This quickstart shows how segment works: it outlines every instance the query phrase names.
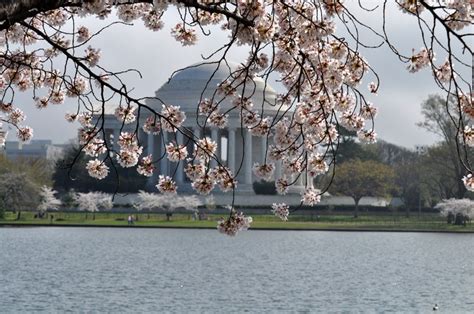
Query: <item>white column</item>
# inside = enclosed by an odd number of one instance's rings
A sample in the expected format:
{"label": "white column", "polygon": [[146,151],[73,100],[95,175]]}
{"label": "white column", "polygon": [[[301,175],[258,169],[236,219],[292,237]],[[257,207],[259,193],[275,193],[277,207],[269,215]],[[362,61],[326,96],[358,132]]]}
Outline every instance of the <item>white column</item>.
{"label": "white column", "polygon": [[305,181],[306,181],[305,179],[306,175],[305,173],[301,173],[299,176],[298,180],[296,181],[296,185],[299,186],[305,186]]}
{"label": "white column", "polygon": [[245,137],[244,142],[245,140],[244,150],[245,158],[244,156],[245,174],[245,184],[252,184],[252,135],[248,129],[245,132]]}
{"label": "white column", "polygon": [[154,148],[154,138],[153,140],[154,135],[152,134],[147,134],[147,153],[148,155],[151,154],[153,155],[153,159],[154,159],[158,156],[155,155]]}
{"label": "white column", "polygon": [[[218,133],[218,129],[216,128],[212,128],[211,133],[211,137],[214,142],[217,143],[217,148],[215,154],[218,158],[220,156],[219,152],[220,148],[221,145],[220,140]],[[217,166],[217,161],[213,159],[211,159],[211,167],[213,168]]]}
{"label": "white column", "polygon": [[198,127],[194,127],[193,130],[193,135],[194,135],[196,140],[198,140],[201,136],[201,129]]}
{"label": "white column", "polygon": [[[156,158],[158,158],[154,151],[154,135],[152,134],[147,134],[147,155],[152,154],[152,160],[156,160]],[[153,186],[153,184],[156,180],[157,176],[157,170],[156,168],[152,176],[148,178],[148,184],[151,186]]]}
{"label": "white column", "polygon": [[[184,161],[182,160],[180,161],[179,162],[177,166],[176,179],[176,180],[178,184],[182,184],[184,181],[184,167],[183,165]],[[179,145],[183,144],[183,137],[182,133],[178,132],[177,135],[177,145]]]}
{"label": "white column", "polygon": [[306,187],[309,188],[313,187],[313,179],[307,172],[306,174]]}
{"label": "white column", "polygon": [[282,169],[281,160],[277,160],[276,162],[275,160],[275,179],[278,179],[282,177]]}
{"label": "white column", "polygon": [[137,137],[139,141],[139,144],[144,147],[148,145],[147,144],[148,139],[147,135],[143,130],[142,128],[139,128],[137,132]]}
{"label": "white column", "polygon": [[228,132],[227,154],[227,156],[229,169],[233,172],[234,176],[235,174],[235,147],[236,143],[235,134],[235,129],[229,129]]}
{"label": "white column", "polygon": [[164,156],[160,161],[160,174],[165,175],[169,175],[168,170],[168,161],[167,157],[165,153],[166,149],[166,147],[165,147],[168,141],[168,133],[163,131],[161,139],[162,141],[160,148],[160,157]]}
{"label": "white column", "polygon": [[119,144],[118,146],[118,142],[120,137],[120,128],[114,128],[113,130],[114,140],[113,138],[114,144],[114,148],[117,152],[118,153],[120,149]]}
{"label": "white column", "polygon": [[[199,127],[194,127],[193,130],[194,140],[197,141],[200,139],[201,135],[201,131]],[[194,150],[194,146],[193,144],[193,148]]]}
{"label": "white column", "polygon": [[263,164],[265,160],[267,147],[267,136],[263,136],[261,139],[261,163]]}

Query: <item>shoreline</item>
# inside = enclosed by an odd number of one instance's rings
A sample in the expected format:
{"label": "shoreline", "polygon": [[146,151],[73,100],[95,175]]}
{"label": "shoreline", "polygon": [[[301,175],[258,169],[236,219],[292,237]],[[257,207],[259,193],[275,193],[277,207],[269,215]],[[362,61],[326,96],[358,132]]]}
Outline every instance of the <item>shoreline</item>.
{"label": "shoreline", "polygon": [[[336,228],[329,227],[329,228],[320,227],[308,228],[305,227],[301,228],[290,227],[286,228],[278,227],[257,227],[259,226],[249,228],[250,231],[321,231],[344,232],[380,232],[403,233],[441,233],[464,234],[474,234],[474,230],[467,229],[451,230],[423,229],[419,229],[409,228],[405,229],[401,228],[366,228],[368,227],[360,228],[350,228],[346,227]],[[218,227],[198,226],[184,226],[175,225],[171,226],[161,225],[126,225],[90,224],[63,224],[57,223],[49,224],[41,223],[43,224],[33,223],[10,223],[0,222],[0,228],[14,228],[59,227],[84,228],[118,228],[141,229],[193,229],[214,230]]]}

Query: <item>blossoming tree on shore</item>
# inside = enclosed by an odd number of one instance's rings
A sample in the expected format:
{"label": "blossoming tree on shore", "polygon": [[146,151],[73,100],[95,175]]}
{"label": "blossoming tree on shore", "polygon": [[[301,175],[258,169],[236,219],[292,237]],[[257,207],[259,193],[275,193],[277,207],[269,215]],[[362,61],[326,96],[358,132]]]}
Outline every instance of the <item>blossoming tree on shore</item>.
{"label": "blossoming tree on shore", "polygon": [[448,223],[452,223],[460,225],[460,224],[464,224],[474,218],[474,201],[469,199],[448,199],[444,200],[436,205],[435,208],[440,210],[441,215],[448,218]]}
{"label": "blossoming tree on shore", "polygon": [[181,208],[192,211],[197,211],[199,206],[203,205],[203,204],[196,195],[190,195],[182,196],[174,194],[164,194],[150,193],[143,191],[139,191],[138,195],[138,199],[134,206],[137,210],[150,210],[148,211],[157,210],[165,210],[167,213],[167,218],[168,220],[174,210]]}
{"label": "blossoming tree on shore", "polygon": [[58,192],[52,189],[52,188],[45,185],[46,186],[42,186],[39,193],[40,197],[40,203],[37,208],[40,213],[44,213],[48,210],[58,210],[60,205],[62,204],[60,200],[55,197],[55,194]]}
{"label": "blossoming tree on shore", "polygon": [[[392,43],[385,27],[386,1],[381,1],[383,28],[378,30],[355,17],[342,0],[247,0],[225,1],[189,0],[49,0],[4,1],[0,6],[0,60],[1,120],[15,128],[20,141],[29,141],[34,131],[24,123],[25,117],[15,96],[20,92],[28,92],[39,109],[61,104],[68,98],[77,100],[77,109],[64,117],[69,121],[77,121],[82,125],[79,134],[81,149],[91,158],[87,165],[88,173],[99,180],[108,176],[111,171],[105,162],[110,160],[112,167],[135,167],[143,176],[152,176],[161,158],[182,163],[194,189],[200,194],[209,194],[217,185],[224,191],[233,191],[238,187],[235,179],[240,169],[231,170],[217,160],[216,151],[217,143],[208,137],[198,138],[182,125],[187,117],[177,104],[162,103],[161,110],[147,106],[145,97],[134,96],[123,81],[124,77],[135,70],[112,71],[103,65],[100,48],[91,44],[92,39],[106,35],[107,29],[117,23],[129,23],[140,19],[150,31],[166,31],[162,16],[174,7],[179,12],[177,23],[167,30],[173,38],[184,46],[194,45],[201,36],[212,36],[216,26],[229,35],[228,42],[205,58],[204,63],[226,68],[229,49],[235,46],[247,46],[249,55],[218,87],[217,92],[209,99],[196,99],[197,111],[206,118],[204,126],[226,127],[228,114],[233,111],[240,115],[242,125],[255,136],[266,137],[269,144],[264,161],[253,166],[255,175],[268,180],[274,177],[275,161],[283,164],[282,177],[275,178],[278,192],[283,193],[302,176],[313,177],[332,169],[339,141],[338,124],[356,133],[361,141],[371,143],[377,140],[373,122],[377,112],[376,107],[366,100],[367,93],[376,93],[382,83],[377,74],[359,50],[359,46],[369,47],[359,36],[360,30],[368,31],[397,55],[403,67],[410,72],[431,71],[435,81],[447,97],[454,97],[460,115],[474,117],[474,107],[469,77],[464,77],[459,69],[470,67],[453,48],[454,42],[466,54],[472,54],[472,49],[468,44],[469,28],[473,23],[473,1],[448,0],[396,0],[398,8],[418,21],[421,49],[414,49],[412,55],[404,55]],[[284,89],[273,106],[281,113],[273,118],[258,110],[266,102],[253,104],[244,92],[255,90],[255,78],[260,77],[267,83],[271,75],[279,75]],[[122,126],[133,125],[135,132],[121,132],[117,150],[106,141],[105,107],[108,102],[119,98],[115,115]],[[165,156],[145,155],[137,135],[140,128],[148,134],[161,137],[165,131],[170,134]],[[235,234],[236,230],[245,229],[250,222],[244,215],[231,210],[229,217],[220,224],[224,233]],[[455,122],[464,146],[459,148],[460,155],[467,153],[465,146],[474,143],[474,130],[461,119]],[[161,193],[177,193],[177,188],[173,176],[160,176],[156,186]],[[81,24],[85,15],[111,21],[106,27],[92,30]],[[314,205],[328,188],[313,189],[309,187],[302,197],[302,202]],[[468,189],[474,190],[474,179],[470,163],[466,160],[464,183]],[[274,213],[283,219],[289,218],[286,204],[275,204]],[[192,152],[176,141],[178,133],[194,143]],[[347,39],[336,32],[336,23],[339,19],[351,38]],[[232,99],[233,107],[225,112],[220,106],[223,99]],[[359,2],[360,9],[371,15],[374,9]],[[435,59],[436,53],[444,57],[441,61]]]}
{"label": "blossoming tree on shore", "polygon": [[95,213],[101,210],[112,209],[113,205],[112,195],[107,193],[99,192],[90,192],[86,193],[76,193],[74,197],[78,209],[82,211],[93,212],[93,220],[95,220]]}

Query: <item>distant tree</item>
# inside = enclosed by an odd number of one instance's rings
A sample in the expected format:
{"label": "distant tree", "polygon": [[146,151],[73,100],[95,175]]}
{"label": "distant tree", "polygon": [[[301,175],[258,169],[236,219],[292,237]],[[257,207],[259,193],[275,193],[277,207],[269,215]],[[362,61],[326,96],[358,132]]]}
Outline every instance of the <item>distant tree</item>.
{"label": "distant tree", "polygon": [[63,206],[67,209],[69,209],[77,207],[76,198],[76,193],[74,189],[71,189],[66,192],[66,193],[62,195],[61,200]]}
{"label": "distant tree", "polygon": [[17,158],[14,160],[9,159],[4,156],[0,155],[0,174],[5,173],[20,173],[24,174],[33,182],[39,186],[52,184],[52,167],[50,162],[44,159],[40,158]]}
{"label": "distant tree", "polygon": [[58,192],[47,186],[42,186],[39,193],[40,201],[40,202],[37,208],[39,213],[39,214],[43,214],[48,210],[58,210],[59,206],[61,206],[61,201],[54,196]]}
{"label": "distant tree", "polygon": [[3,204],[0,204],[0,220],[6,219],[5,218],[5,209]]}
{"label": "distant tree", "polygon": [[424,184],[425,172],[425,166],[423,162],[424,157],[414,152],[406,150],[402,150],[399,154],[395,154],[394,162],[392,166],[396,174],[395,183],[397,187],[397,196],[403,200],[404,205],[406,212],[406,216],[408,217],[411,209],[418,207],[420,211],[423,200],[430,200],[429,193],[430,185]]}
{"label": "distant tree", "polygon": [[[77,204],[78,209],[83,211],[92,212],[93,214],[93,220],[95,220],[95,212],[105,209],[111,209],[113,206],[112,195],[106,193],[100,192],[91,192],[87,193],[76,193],[75,200]],[[87,220],[87,215],[86,218]]]}
{"label": "distant tree", "polygon": [[[457,106],[456,99],[450,98],[447,106],[446,99],[438,95],[431,95],[422,104],[422,112],[424,120],[417,125],[438,136],[441,142],[429,150],[424,162],[428,163],[432,166],[432,170],[440,174],[436,181],[443,185],[440,190],[441,198],[449,198],[454,197],[459,198],[463,198],[467,190],[464,184],[460,179],[466,174],[466,170],[462,163],[466,163],[467,151],[472,149],[462,143],[463,137],[459,130],[463,130],[466,123],[463,118],[460,117]],[[449,180],[449,186],[446,184]]]}
{"label": "distant tree", "polygon": [[373,160],[380,161],[380,159],[376,153],[372,150],[367,148],[374,145],[369,145],[361,144],[358,140],[356,131],[350,131],[343,127],[339,125],[338,129],[339,135],[339,142],[336,155],[336,162],[341,163],[354,159],[367,160]]}
{"label": "distant tree", "polygon": [[331,193],[344,195],[352,197],[355,202],[354,217],[357,218],[358,214],[359,202],[362,197],[367,196],[383,197],[388,195],[390,191],[396,190],[396,186],[394,185],[395,175],[394,170],[390,167],[381,163],[369,160],[370,161],[352,160],[338,165],[334,179],[330,189]]}
{"label": "distant tree", "polygon": [[[410,208],[416,207],[419,201],[420,195],[420,184],[419,157],[416,153],[405,148],[379,139],[377,142],[370,145],[362,144],[357,142],[354,131],[351,136],[342,136],[342,141],[338,153],[339,158],[338,161],[342,162],[355,159],[364,160],[370,160],[388,165],[394,167],[396,175],[395,185],[396,189],[391,191],[395,196],[400,197],[403,201],[407,216],[409,216]],[[346,131],[342,134],[351,134],[351,132]]]}
{"label": "distant tree", "polygon": [[338,164],[354,159],[367,160],[372,160],[391,165],[401,162],[408,159],[409,160],[413,159],[416,153],[405,148],[379,139],[377,142],[369,145],[360,142],[355,132],[349,131],[342,127],[337,130],[339,130],[340,140],[336,156]]}
{"label": "distant tree", "polygon": [[37,208],[39,201],[39,188],[25,173],[5,173],[0,175],[0,206],[5,210],[10,210],[17,213],[17,220],[21,219],[21,210],[31,210]]}
{"label": "distant tree", "polygon": [[459,178],[459,176],[462,172],[460,164],[453,154],[452,148],[445,142],[440,142],[440,143],[432,146],[427,149],[425,154],[421,158],[421,163],[420,167],[421,173],[421,179],[423,183],[429,190],[431,197],[434,201],[434,203],[442,199],[457,198],[463,198],[466,194],[466,189],[463,183]]}
{"label": "distant tree", "polygon": [[373,155],[377,156],[377,159],[372,159],[389,165],[394,165],[398,163],[410,163],[416,159],[417,159],[417,154],[414,152],[406,148],[381,140],[376,143],[371,145],[363,145],[364,149],[371,151]]}
{"label": "distant tree", "polygon": [[162,210],[166,211],[168,221],[172,214],[172,212],[178,208],[182,208],[188,210],[197,211],[198,206],[204,205],[196,195],[184,196],[185,195],[179,196],[175,194],[164,194],[150,193],[143,191],[139,191],[138,198],[138,202],[135,203],[134,206],[137,210]]}

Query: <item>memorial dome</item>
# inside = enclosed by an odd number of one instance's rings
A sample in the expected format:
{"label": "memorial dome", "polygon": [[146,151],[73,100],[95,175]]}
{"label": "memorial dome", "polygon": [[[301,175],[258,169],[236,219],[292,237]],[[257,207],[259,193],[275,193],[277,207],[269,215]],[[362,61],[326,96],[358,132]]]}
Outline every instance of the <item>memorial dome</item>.
{"label": "memorial dome", "polygon": [[[176,73],[169,81],[165,83],[156,91],[155,96],[165,103],[171,105],[178,105],[184,112],[196,112],[197,107],[202,94],[202,99],[206,98],[211,99],[214,95],[214,101],[220,101],[220,108],[224,110],[229,109],[233,107],[230,97],[223,99],[223,95],[217,95],[216,90],[219,84],[229,78],[230,73],[236,70],[239,64],[229,62],[228,61],[228,65],[222,62],[219,67],[216,63],[208,64],[204,63],[191,65],[190,67]],[[278,108],[275,106],[277,94],[273,88],[260,77],[254,77],[255,86],[252,82],[246,86],[245,96],[251,97],[255,110],[261,111],[262,104],[264,104],[264,115],[270,115],[275,114]],[[147,104],[157,109],[161,108],[161,101],[154,99],[150,99]],[[242,87],[237,93],[242,94]]]}

